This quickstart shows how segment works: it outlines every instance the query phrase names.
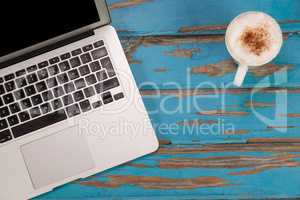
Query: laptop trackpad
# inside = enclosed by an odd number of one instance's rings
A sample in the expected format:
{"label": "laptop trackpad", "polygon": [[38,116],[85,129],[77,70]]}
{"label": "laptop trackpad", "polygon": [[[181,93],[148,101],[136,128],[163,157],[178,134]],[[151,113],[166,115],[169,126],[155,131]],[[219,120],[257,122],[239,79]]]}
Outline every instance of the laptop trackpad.
{"label": "laptop trackpad", "polygon": [[94,163],[85,138],[78,133],[78,127],[74,127],[44,138],[35,141],[24,145],[20,148],[23,155],[26,165],[30,175],[34,188],[37,189],[54,184],[58,182],[63,181],[67,178],[77,175],[90,169],[94,168]]}

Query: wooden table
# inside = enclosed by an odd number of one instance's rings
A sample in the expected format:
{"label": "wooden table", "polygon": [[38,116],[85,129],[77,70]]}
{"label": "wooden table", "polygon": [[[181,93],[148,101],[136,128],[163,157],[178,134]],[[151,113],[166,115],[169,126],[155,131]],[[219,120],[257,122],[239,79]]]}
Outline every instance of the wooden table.
{"label": "wooden table", "polygon": [[[259,198],[291,198],[300,197],[300,105],[300,37],[298,33],[300,29],[300,1],[295,0],[121,0],[108,0],[112,12],[113,25],[118,31],[135,77],[159,138],[161,146],[158,152],[135,161],[83,180],[69,184],[39,198],[60,200],[75,199],[190,199]],[[251,69],[242,88],[235,88],[232,83],[236,67],[224,45],[224,32],[228,23],[238,14],[250,10],[259,10],[270,14],[279,21],[284,32],[284,45],[280,54],[271,64]]]}

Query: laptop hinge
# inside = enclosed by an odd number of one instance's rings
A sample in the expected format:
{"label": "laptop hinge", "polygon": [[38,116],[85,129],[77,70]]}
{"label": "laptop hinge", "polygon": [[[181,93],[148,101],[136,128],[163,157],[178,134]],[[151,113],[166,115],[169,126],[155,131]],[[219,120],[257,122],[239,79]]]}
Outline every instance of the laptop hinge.
{"label": "laptop hinge", "polygon": [[73,36],[64,40],[54,43],[44,47],[30,52],[22,55],[0,63],[0,67],[1,69],[20,62],[24,61],[42,54],[48,52],[75,42],[80,40],[91,36],[94,35],[94,30],[90,30],[90,31],[85,32],[78,35]]}

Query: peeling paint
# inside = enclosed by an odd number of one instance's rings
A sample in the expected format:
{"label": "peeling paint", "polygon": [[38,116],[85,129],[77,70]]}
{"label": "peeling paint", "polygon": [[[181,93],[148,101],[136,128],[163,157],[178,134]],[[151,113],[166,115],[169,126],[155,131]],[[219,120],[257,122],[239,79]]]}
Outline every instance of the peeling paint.
{"label": "peeling paint", "polygon": [[228,186],[229,184],[225,180],[218,177],[206,177],[184,178],[185,179],[177,178],[170,178],[150,176],[134,176],[128,175],[130,176],[120,175],[112,175],[107,177],[110,180],[106,181],[77,181],[78,184],[88,186],[99,188],[116,188],[127,185],[133,185],[147,189],[162,189],[166,190],[170,189],[174,190],[175,189],[191,189],[205,187],[215,187]]}
{"label": "peeling paint", "polygon": [[116,9],[125,8],[136,6],[144,3],[151,2],[151,0],[125,0],[127,1],[123,1],[111,4],[110,8],[112,9]]}

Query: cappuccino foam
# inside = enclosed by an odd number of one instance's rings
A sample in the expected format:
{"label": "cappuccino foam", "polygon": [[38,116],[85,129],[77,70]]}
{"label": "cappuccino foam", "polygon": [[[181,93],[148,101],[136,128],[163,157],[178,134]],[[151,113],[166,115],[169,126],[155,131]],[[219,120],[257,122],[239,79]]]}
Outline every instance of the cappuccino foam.
{"label": "cappuccino foam", "polygon": [[282,33],[280,28],[276,21],[270,16],[260,12],[248,12],[241,15],[234,19],[228,27],[226,34],[226,41],[227,47],[234,59],[240,63],[246,64],[250,66],[257,66],[262,65],[271,61],[279,52],[281,48],[282,42]]}

